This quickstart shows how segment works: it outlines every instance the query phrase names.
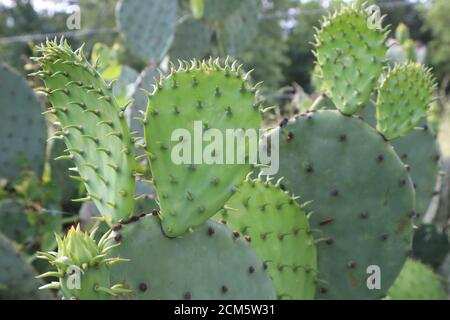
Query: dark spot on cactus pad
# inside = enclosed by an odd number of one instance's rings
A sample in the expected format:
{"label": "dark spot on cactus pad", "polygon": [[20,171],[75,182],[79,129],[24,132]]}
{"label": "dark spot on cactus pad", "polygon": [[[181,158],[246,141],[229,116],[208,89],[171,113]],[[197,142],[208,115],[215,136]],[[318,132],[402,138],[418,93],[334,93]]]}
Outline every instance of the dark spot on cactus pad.
{"label": "dark spot on cactus pad", "polygon": [[336,197],[339,195],[339,191],[337,189],[333,189],[331,192],[331,196]]}
{"label": "dark spot on cactus pad", "polygon": [[319,292],[322,294],[327,294],[328,290],[327,289],[322,287],[323,288],[320,288]]}
{"label": "dark spot on cactus pad", "polygon": [[251,242],[251,237],[247,235],[247,236],[244,237],[245,240],[249,242]]}
{"label": "dark spot on cactus pad", "polygon": [[265,270],[269,269],[268,268],[267,262],[263,262],[263,269]]}
{"label": "dark spot on cactus pad", "polygon": [[347,135],[345,134],[341,134],[339,138],[339,139],[341,142],[345,142],[347,139]]}
{"label": "dark spot on cactus pad", "polygon": [[382,155],[378,155],[376,160],[378,160],[376,161],[380,163],[384,160],[384,156]]}
{"label": "dark spot on cactus pad", "polygon": [[233,234],[233,235],[235,239],[239,239],[240,235],[238,231],[234,231]]}
{"label": "dark spot on cactus pad", "polygon": [[406,180],[405,179],[401,179],[399,182],[399,186],[402,187],[406,185]]}
{"label": "dark spot on cactus pad", "polygon": [[222,293],[224,293],[224,294],[228,292],[228,288],[226,286],[222,286],[221,289]]}
{"label": "dark spot on cactus pad", "polygon": [[356,267],[356,265],[355,261],[351,260],[349,262],[348,260],[347,267],[347,268],[352,269]]}
{"label": "dark spot on cactus pad", "polygon": [[312,165],[308,164],[305,168],[305,171],[309,173],[313,173],[314,171],[314,169]]}
{"label": "dark spot on cactus pad", "polygon": [[249,273],[251,274],[255,272],[255,268],[252,266],[250,266],[248,270]]}
{"label": "dark spot on cactus pad", "polygon": [[117,234],[114,238],[114,239],[116,242],[120,242],[122,240],[122,236],[119,234]]}
{"label": "dark spot on cactus pad", "polygon": [[440,159],[440,155],[438,153],[437,155],[435,155],[434,159],[437,163]]}
{"label": "dark spot on cactus pad", "polygon": [[145,283],[140,283],[139,286],[139,291],[144,292],[147,290],[147,284]]}
{"label": "dark spot on cactus pad", "polygon": [[208,235],[210,236],[214,235],[215,231],[214,228],[210,227],[208,229]]}
{"label": "dark spot on cactus pad", "polygon": [[283,127],[287,125],[288,123],[288,119],[286,118],[284,118],[279,124],[280,127]]}
{"label": "dark spot on cactus pad", "polygon": [[190,292],[186,292],[184,295],[184,299],[186,300],[190,300],[192,297],[191,293]]}
{"label": "dark spot on cactus pad", "polygon": [[292,132],[289,132],[287,136],[287,141],[291,141],[292,140],[294,136]]}
{"label": "dark spot on cactus pad", "polygon": [[368,213],[369,212],[365,211],[361,213],[360,212],[360,216],[363,220],[364,219],[368,218]]}
{"label": "dark spot on cactus pad", "polygon": [[153,209],[151,213],[152,213],[153,216],[158,216],[159,214],[158,210],[157,209]]}
{"label": "dark spot on cactus pad", "polygon": [[383,235],[379,238],[384,241],[388,239],[388,235],[386,234]]}
{"label": "dark spot on cactus pad", "polygon": [[326,244],[329,245],[333,244],[334,242],[335,241],[331,238],[327,238],[325,241]]}
{"label": "dark spot on cactus pad", "polygon": [[319,225],[322,226],[330,223],[336,220],[336,217],[335,216],[331,216],[329,217],[328,217],[324,219],[321,221],[320,221]]}

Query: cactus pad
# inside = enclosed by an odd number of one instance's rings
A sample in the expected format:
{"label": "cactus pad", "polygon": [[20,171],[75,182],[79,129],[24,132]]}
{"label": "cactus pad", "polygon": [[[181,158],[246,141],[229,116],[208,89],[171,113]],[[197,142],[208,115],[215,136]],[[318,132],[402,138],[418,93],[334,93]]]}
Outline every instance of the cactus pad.
{"label": "cactus pad", "polygon": [[172,60],[179,59],[186,59],[184,60],[195,58],[201,59],[207,54],[210,48],[212,32],[207,25],[198,20],[189,18],[182,21],[177,27],[174,40],[170,52],[170,56]]}
{"label": "cactus pad", "polygon": [[405,135],[417,125],[425,116],[431,102],[433,92],[436,88],[436,84],[431,72],[422,65],[415,63],[408,63],[403,65],[398,65],[391,69],[384,78],[379,88],[376,106],[377,129],[388,139],[391,140]]}
{"label": "cactus pad", "polygon": [[247,0],[242,2],[237,11],[227,18],[224,21],[219,32],[220,36],[220,40],[227,54],[234,56],[241,54],[251,45],[258,32],[258,20],[259,4],[257,0]]}
{"label": "cactus pad", "polygon": [[0,232],[9,238],[19,243],[23,243],[30,234],[31,228],[27,215],[25,211],[25,208],[13,200],[11,199],[5,199],[0,201]]}
{"label": "cactus pad", "polygon": [[245,2],[249,0],[225,0],[227,1],[219,0],[204,0],[204,15],[205,19],[212,20],[220,20],[235,12],[244,1]]}
{"label": "cactus pad", "polygon": [[272,282],[264,270],[262,261],[258,259],[244,239],[238,239],[223,225],[211,221],[204,224],[193,232],[186,234],[179,238],[167,238],[161,230],[160,222],[158,216],[149,215],[141,217],[137,222],[132,222],[115,226],[115,239],[122,244],[113,250],[113,254],[131,261],[115,266],[112,270],[112,276],[115,281],[125,284],[134,293],[127,298],[138,299],[274,299],[275,295],[272,286]]}
{"label": "cactus pad", "polygon": [[46,142],[47,129],[45,120],[41,114],[42,110],[40,104],[31,88],[20,75],[5,65],[0,64],[0,79],[2,79],[0,87],[0,135],[3,139],[0,139],[0,177],[9,179],[13,179],[19,176],[21,169],[25,166],[31,168],[39,178],[42,173],[44,165]]}
{"label": "cactus pad", "polygon": [[22,258],[12,242],[2,234],[0,232],[0,289],[0,300],[7,299],[45,299],[49,297],[49,295],[38,290],[38,286],[42,285],[41,281],[35,279],[36,274],[32,267]]}
{"label": "cactus pad", "polygon": [[284,191],[277,185],[248,178],[239,187],[240,191],[233,195],[227,203],[227,207],[234,208],[229,210],[224,209],[218,217],[222,217],[228,226],[232,229],[246,237],[250,240],[250,244],[257,254],[266,264],[279,299],[313,299],[316,291],[317,261],[315,244],[310,229],[308,219],[303,208],[298,205],[294,198]]}
{"label": "cactus pad", "polygon": [[[226,161],[229,156],[225,151],[226,143],[217,148],[207,149],[211,143],[205,143],[206,147],[202,150],[202,145],[198,143],[198,135],[205,134],[219,131],[225,139],[227,129],[258,130],[261,122],[261,116],[255,93],[255,88],[250,85],[246,77],[235,64],[222,66],[216,61],[202,62],[194,61],[192,65],[182,66],[160,81],[155,90],[149,97],[148,107],[145,122],[145,132],[146,146],[160,206],[164,232],[169,236],[179,236],[190,228],[202,224],[222,207],[235,190],[235,186],[239,184],[250,170],[249,160],[245,160],[238,164],[237,155],[248,155],[248,150],[242,150],[234,143],[234,161]],[[173,133],[181,128],[183,134],[173,141]],[[182,154],[183,158],[173,161],[174,153],[176,158]],[[208,149],[210,153],[205,156],[210,160],[203,157]],[[215,165],[205,163],[205,159]],[[243,135],[243,130],[238,131]],[[231,138],[227,140],[238,140]]]}
{"label": "cactus pad", "polygon": [[[388,143],[372,128],[358,118],[343,116],[337,111],[324,110],[304,114],[280,129],[280,170],[278,175],[285,178],[282,182],[286,189],[312,202],[307,206],[313,213],[310,220],[311,230],[317,230],[319,278],[317,297],[323,299],[377,299],[384,295],[400,271],[407,256],[411,250],[412,232],[411,216],[414,212],[414,190],[406,168]],[[382,269],[381,290],[369,290],[365,282],[370,275],[365,272],[370,265],[378,265]]]}
{"label": "cactus pad", "polygon": [[159,62],[166,54],[173,40],[178,16],[178,0],[154,0],[150,1],[134,0],[121,0],[117,6],[117,22],[120,32],[124,35],[128,47],[138,56],[145,61]]}
{"label": "cactus pad", "polygon": [[50,41],[40,47],[43,56],[34,59],[41,64],[43,69],[35,74],[43,78],[46,87],[44,91],[49,95],[49,99],[52,105],[48,112],[55,114],[63,128],[54,135],[64,138],[68,153],[60,159],[72,159],[80,176],[74,176],[74,179],[84,182],[88,193],[86,198],[77,200],[82,201],[93,200],[103,215],[114,222],[133,215],[135,179],[133,173],[135,164],[133,143],[124,116],[124,107],[120,108],[112,94],[112,88],[107,86],[105,82],[98,73],[87,61],[81,48],[74,53],[65,40],[58,43]]}
{"label": "cactus pad", "polygon": [[396,280],[389,290],[387,298],[393,300],[446,300],[446,293],[444,288],[443,279],[438,275],[434,273],[432,269],[421,263],[408,258],[404,266],[404,267]]}
{"label": "cactus pad", "polygon": [[324,19],[316,35],[315,54],[327,92],[333,100],[340,111],[346,114],[353,114],[369,99],[381,73],[386,53],[385,41],[386,37],[385,31],[381,26],[381,21],[373,21],[373,27],[367,22],[371,19],[362,6],[343,4],[341,9]]}
{"label": "cactus pad", "polygon": [[414,130],[403,137],[390,141],[396,152],[402,160],[409,167],[411,177],[413,181],[416,195],[416,212],[420,218],[423,218],[428,209],[433,198],[439,190],[439,186],[437,186],[438,176],[440,171],[439,166],[440,151],[436,139],[426,125],[422,130]]}

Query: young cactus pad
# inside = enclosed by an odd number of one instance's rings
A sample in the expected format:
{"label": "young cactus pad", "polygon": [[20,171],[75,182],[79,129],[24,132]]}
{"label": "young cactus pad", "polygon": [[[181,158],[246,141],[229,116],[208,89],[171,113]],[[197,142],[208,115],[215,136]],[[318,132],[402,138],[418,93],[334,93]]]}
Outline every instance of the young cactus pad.
{"label": "young cactus pad", "polygon": [[56,267],[57,271],[48,271],[37,278],[45,278],[47,277],[56,278],[60,281],[49,283],[39,289],[60,289],[66,299],[93,300],[106,299],[110,299],[119,293],[130,292],[119,285],[111,286],[110,275],[110,266],[118,262],[125,262],[127,259],[113,258],[107,258],[111,250],[120,244],[111,243],[112,237],[111,230],[104,234],[98,242],[94,240],[96,228],[90,234],[81,231],[79,226],[76,228],[72,227],[64,238],[56,235],[58,247],[57,252],[38,252],[38,258],[46,260],[52,265]]}
{"label": "young cactus pad", "polygon": [[386,30],[381,27],[381,20],[376,20],[375,16],[369,17],[364,8],[356,4],[352,5],[343,4],[341,8],[333,14],[325,17],[316,35],[315,52],[317,63],[321,71],[322,79],[329,94],[340,111],[345,114],[353,114],[369,99],[381,73],[386,53],[385,41],[386,37]]}
{"label": "young cactus pad", "polygon": [[114,239],[122,244],[113,250],[113,254],[130,260],[130,262],[117,265],[112,270],[112,279],[127,286],[133,293],[125,297],[136,299],[187,299],[245,299],[274,299],[275,295],[272,282],[264,269],[263,263],[255,254],[245,239],[237,237],[224,225],[209,221],[192,232],[177,238],[169,238],[162,233],[159,216],[147,215],[133,220],[126,224],[121,224],[114,226]]}
{"label": "young cactus pad", "polygon": [[64,138],[67,148],[67,155],[63,155],[59,159],[70,159],[74,161],[79,176],[72,177],[83,182],[87,190],[87,197],[73,201],[84,201],[93,200],[103,216],[115,222],[128,217],[133,214],[135,179],[133,175],[135,162],[132,138],[128,129],[124,115],[125,107],[119,107],[112,93],[112,88],[106,84],[99,74],[87,61],[81,48],[74,53],[65,40],[61,39],[60,43],[53,41],[48,41],[39,48],[43,56],[34,59],[42,65],[42,70],[35,74],[43,79],[45,84],[43,91],[47,93],[52,106],[48,111],[56,116],[62,128],[55,134],[55,138]]}
{"label": "young cactus pad", "polygon": [[20,175],[22,167],[30,167],[39,178],[43,171],[45,155],[47,127],[45,119],[41,115],[42,109],[40,104],[32,89],[19,74],[3,64],[0,64],[0,77],[1,81],[0,90],[0,135],[3,139],[0,139],[0,178],[14,179]]}
{"label": "young cactus pad", "polygon": [[[248,129],[257,135],[261,120],[261,113],[255,91],[237,64],[221,66],[217,60],[207,62],[194,61],[191,65],[182,62],[177,70],[173,69],[167,77],[162,78],[149,98],[145,124],[145,139],[155,186],[160,204],[163,230],[169,236],[178,236],[203,223],[222,208],[225,203],[250,170],[250,159],[245,159],[249,148],[239,149],[236,136],[247,135]],[[230,137],[227,129],[231,129],[234,136]],[[231,150],[234,156],[230,161]],[[228,141],[222,143],[222,137]],[[202,142],[206,146],[202,150]],[[211,144],[212,140],[219,143]]]}
{"label": "young cactus pad", "polygon": [[118,2],[116,11],[117,23],[121,34],[125,37],[126,43],[130,50],[146,62],[159,62],[167,52],[173,40],[178,16],[178,0],[153,0],[149,1],[135,0],[122,0]]}
{"label": "young cactus pad", "polygon": [[268,272],[272,279],[279,299],[313,299],[316,291],[317,264],[316,249],[304,208],[296,202],[296,198],[281,189],[280,183],[263,182],[259,179],[253,180],[249,177],[239,187],[240,192],[233,195],[227,203],[226,207],[231,209],[225,209],[215,217],[220,218],[237,234],[241,234],[249,241],[251,246],[266,265]]}
{"label": "young cactus pad", "polygon": [[387,74],[384,78],[378,91],[378,95],[376,105],[377,128],[387,139],[391,140],[405,135],[417,125],[425,116],[432,100],[432,94],[436,88],[436,84],[432,74],[429,69],[418,63],[408,63],[401,65],[397,65],[393,68],[389,70]]}
{"label": "young cactus pad", "polygon": [[447,295],[444,286],[444,279],[433,271],[431,268],[417,261],[408,258],[401,272],[388,292],[388,299],[395,300],[445,300]]}
{"label": "young cactus pad", "polygon": [[[324,110],[304,114],[278,130],[280,135],[280,169],[278,175],[284,178],[282,183],[286,189],[309,200],[308,209],[313,212],[310,219],[311,230],[316,230],[318,257],[318,288],[317,297],[321,299],[378,299],[384,295],[400,271],[407,256],[411,251],[412,231],[411,218],[414,214],[414,190],[407,170],[392,148],[379,133],[360,119],[341,115],[338,111]],[[380,290],[370,290],[367,285],[368,271],[374,265],[381,267]]]}
{"label": "young cactus pad", "polygon": [[32,267],[21,256],[11,241],[0,232],[0,300],[15,299],[45,299],[49,298],[48,293],[41,292],[37,289],[43,283],[39,280],[35,279],[36,274]]}

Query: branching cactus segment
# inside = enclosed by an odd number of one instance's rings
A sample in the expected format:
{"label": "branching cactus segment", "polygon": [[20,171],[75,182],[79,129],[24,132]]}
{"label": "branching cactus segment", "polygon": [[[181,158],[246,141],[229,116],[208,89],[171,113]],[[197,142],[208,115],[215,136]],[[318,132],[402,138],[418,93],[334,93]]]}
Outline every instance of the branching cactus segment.
{"label": "branching cactus segment", "polygon": [[[168,236],[179,236],[190,229],[203,223],[221,209],[250,170],[249,158],[238,163],[238,143],[234,143],[234,161],[227,161],[229,155],[225,151],[228,141],[221,146],[207,152],[207,148],[203,149],[196,138],[201,130],[205,134],[220,132],[223,138],[227,137],[227,129],[238,130],[243,135],[249,128],[257,133],[261,122],[260,104],[256,98],[256,87],[251,86],[248,79],[248,73],[244,75],[236,64],[221,66],[219,62],[211,60],[207,62],[195,61],[191,64],[181,63],[179,68],[160,80],[153,93],[149,97],[147,113],[144,120],[145,128],[146,149],[148,153],[155,185],[158,195],[161,211],[163,229]],[[248,156],[247,147],[241,155]],[[173,141],[175,132],[180,133]],[[213,134],[210,139],[215,140]]]}
{"label": "branching cactus segment", "polygon": [[115,263],[128,261],[129,260],[118,258],[106,258],[111,250],[120,244],[111,243],[112,237],[112,231],[107,232],[98,242],[94,240],[96,229],[89,234],[82,232],[79,227],[76,228],[72,227],[69,231],[66,237],[62,238],[56,234],[58,252],[38,252],[38,258],[46,260],[52,265],[56,267],[58,271],[50,271],[39,276],[37,278],[55,277],[60,280],[41,287],[40,289],[60,289],[66,299],[80,299],[84,300],[99,299],[109,299],[118,294],[130,291],[119,284],[111,286],[109,267]]}
{"label": "branching cactus segment", "polygon": [[389,140],[403,136],[415,127],[426,114],[432,101],[432,95],[436,88],[436,84],[433,76],[430,70],[422,65],[417,63],[407,63],[402,65],[398,65],[391,69],[384,78],[379,90],[376,105],[377,111],[376,115],[377,119],[377,129]]}
{"label": "branching cactus segment", "polygon": [[317,270],[317,260],[315,243],[309,225],[308,218],[303,207],[298,204],[295,197],[282,189],[281,181],[274,185],[269,181],[264,182],[259,179],[253,180],[249,177],[239,187],[240,191],[231,197],[226,206],[229,209],[225,209],[215,218],[222,218],[230,228],[250,241],[250,245],[264,262],[272,279],[279,299],[313,299],[315,294]]}
{"label": "branching cactus segment", "polygon": [[67,146],[66,153],[60,159],[72,159],[77,167],[73,170],[79,174],[71,177],[84,183],[88,192],[86,198],[74,200],[79,201],[93,200],[103,216],[114,223],[133,214],[135,179],[133,175],[135,163],[132,138],[127,126],[124,114],[126,106],[119,107],[113,95],[111,86],[107,86],[99,74],[85,59],[82,48],[74,52],[62,38],[60,43],[53,41],[48,41],[39,48],[43,56],[34,59],[42,65],[42,70],[34,74],[44,79],[45,87],[41,90],[47,94],[52,106],[47,112],[54,114],[57,118],[61,126],[61,130],[57,132],[54,138],[63,138]]}
{"label": "branching cactus segment", "polygon": [[388,31],[381,27],[382,17],[379,21],[367,14],[364,8],[357,5],[348,5],[344,4],[340,10],[324,19],[319,30],[317,30],[315,46],[315,54],[327,91],[339,110],[345,114],[352,114],[359,110],[370,97],[382,71],[386,53],[385,42]]}

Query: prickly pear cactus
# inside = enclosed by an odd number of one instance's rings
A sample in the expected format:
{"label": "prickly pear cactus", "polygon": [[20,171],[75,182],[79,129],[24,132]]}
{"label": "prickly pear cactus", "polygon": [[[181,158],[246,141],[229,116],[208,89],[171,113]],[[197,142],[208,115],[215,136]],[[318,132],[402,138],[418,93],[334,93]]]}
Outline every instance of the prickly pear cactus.
{"label": "prickly pear cactus", "polygon": [[12,242],[0,232],[0,300],[7,299],[45,299],[49,298],[49,294],[39,291],[38,288],[43,283],[35,278],[36,274],[32,267],[22,258]]}
{"label": "prickly pear cactus", "polygon": [[263,263],[253,252],[246,240],[237,237],[225,226],[211,221],[204,224],[194,231],[179,238],[167,238],[161,230],[159,216],[147,215],[135,219],[126,224],[120,224],[115,226],[114,240],[121,245],[113,250],[113,254],[131,260],[116,266],[112,269],[112,278],[117,282],[125,284],[133,293],[124,298],[139,299],[271,299],[275,298],[272,282],[264,270]]}
{"label": "prickly pear cactus", "polygon": [[96,228],[90,234],[81,231],[78,224],[77,228],[72,227],[64,238],[56,234],[56,238],[58,246],[57,252],[38,252],[37,257],[48,261],[51,265],[55,266],[58,270],[46,272],[37,278],[56,278],[59,280],[43,286],[39,289],[60,289],[66,299],[93,300],[103,300],[110,299],[120,293],[130,292],[119,284],[111,286],[110,273],[109,268],[114,264],[120,262],[127,262],[127,259],[115,258],[107,258],[111,250],[121,244],[112,244],[111,230],[103,235],[101,239],[96,243],[95,238]]}
{"label": "prickly pear cactus", "polygon": [[315,244],[306,214],[303,208],[296,202],[296,198],[281,189],[280,183],[263,182],[259,179],[253,180],[249,177],[239,187],[240,191],[231,197],[226,206],[231,209],[224,209],[215,218],[222,218],[229,228],[234,231],[236,235],[241,235],[250,241],[250,245],[264,262],[267,267],[267,272],[272,278],[277,295],[279,299],[313,299],[315,294],[317,271],[317,261]]}
{"label": "prickly pear cactus", "polygon": [[[377,299],[384,295],[400,271],[407,256],[411,251],[412,231],[411,217],[414,213],[414,190],[407,170],[392,148],[379,133],[358,118],[342,116],[338,111],[323,110],[305,114],[301,116],[279,129],[280,135],[280,168],[278,176],[285,177],[282,183],[286,189],[312,202],[307,207],[312,211],[310,222],[312,230],[316,230],[318,257],[319,279],[317,297],[321,299]],[[369,276],[366,270],[373,265],[378,265],[382,269],[381,290],[369,290],[366,282]]]}
{"label": "prickly pear cactus", "polygon": [[398,65],[388,71],[383,80],[378,91],[376,106],[377,130],[381,132],[387,139],[391,140],[405,135],[417,125],[425,116],[432,99],[432,95],[436,88],[436,84],[430,70],[419,64],[415,63],[407,63],[402,65]]}
{"label": "prickly pear cactus", "polygon": [[39,49],[43,56],[34,59],[42,66],[42,70],[35,74],[43,79],[46,87],[42,89],[48,95],[52,106],[48,111],[56,116],[62,127],[60,131],[55,133],[55,137],[63,138],[67,146],[66,155],[62,155],[59,159],[69,159],[74,161],[79,176],[73,176],[73,178],[84,183],[88,192],[86,197],[75,201],[86,201],[93,200],[103,216],[115,222],[128,217],[133,214],[135,179],[132,174],[134,170],[135,161],[132,140],[125,119],[124,113],[126,106],[120,108],[112,93],[112,88],[108,86],[98,73],[87,61],[81,48],[74,53],[65,40],[61,39],[60,43],[49,41]]}
{"label": "prickly pear cactus", "polygon": [[31,88],[20,75],[5,65],[0,64],[0,79],[2,79],[0,87],[0,135],[3,139],[0,139],[0,177],[11,179],[19,177],[22,167],[30,167],[39,178],[42,173],[44,165],[46,142],[47,129],[45,120],[41,114],[42,110],[40,104]]}
{"label": "prickly pear cactus", "polygon": [[227,54],[234,56],[236,56],[244,52],[252,43],[258,32],[258,22],[259,2],[256,0],[246,0],[241,3],[237,11],[225,19],[219,30],[219,38]]}
{"label": "prickly pear cactus", "polygon": [[322,78],[328,93],[340,111],[345,114],[353,114],[361,108],[370,97],[381,73],[386,53],[385,41],[386,37],[386,31],[381,25],[381,21],[376,20],[374,16],[370,17],[366,12],[364,7],[354,4],[350,5],[344,4],[339,10],[324,19],[316,35],[315,54]]}
{"label": "prickly pear cactus", "polygon": [[13,200],[11,199],[5,199],[0,201],[0,232],[4,234],[7,237],[19,243],[23,243],[27,237],[31,235],[31,226],[28,220],[28,217],[25,211],[25,208]]}
{"label": "prickly pear cactus", "polygon": [[207,25],[198,20],[190,18],[187,18],[180,22],[177,27],[173,44],[170,50],[170,56],[172,60],[179,59],[186,59],[184,60],[195,58],[201,59],[207,54],[210,48],[212,32]]}
{"label": "prickly pear cactus", "polygon": [[117,23],[120,31],[125,38],[127,45],[137,56],[146,61],[159,62],[165,55],[169,49],[174,37],[175,30],[178,16],[178,0],[154,0],[150,1],[132,0],[120,0],[117,6]]}
{"label": "prickly pear cactus", "polygon": [[[168,76],[161,79],[154,91],[149,97],[147,113],[144,120],[146,147],[161,210],[162,226],[167,236],[179,236],[190,229],[203,223],[221,208],[250,170],[249,160],[244,160],[249,150],[241,150],[233,140],[234,160],[229,164],[229,155],[225,153],[225,144],[221,146],[208,144],[204,149],[198,139],[205,134],[211,141],[216,139],[216,135],[220,134],[226,137],[226,129],[258,130],[261,122],[260,105],[256,99],[255,88],[251,86],[247,77],[236,64],[221,66],[217,60],[207,62],[194,61],[191,65],[182,63],[177,70],[172,70]],[[239,130],[242,136],[245,131]]]}
{"label": "prickly pear cactus", "polygon": [[116,98],[119,105],[125,105],[132,97],[134,93],[134,84],[140,74],[132,68],[127,66],[123,66],[120,75],[117,79],[117,82],[113,86],[113,93]]}
{"label": "prickly pear cactus", "polygon": [[387,299],[394,300],[444,300],[446,297],[443,280],[440,276],[434,273],[432,269],[417,261],[408,258],[401,272],[390,289],[389,290]]}
{"label": "prickly pear cactus", "polygon": [[419,218],[423,218],[428,209],[433,198],[439,191],[439,187],[437,184],[440,168],[439,167],[440,151],[436,139],[427,126],[423,126],[422,129],[417,128],[403,137],[390,141],[396,152],[402,160],[408,166],[415,190],[416,196],[416,212]]}

